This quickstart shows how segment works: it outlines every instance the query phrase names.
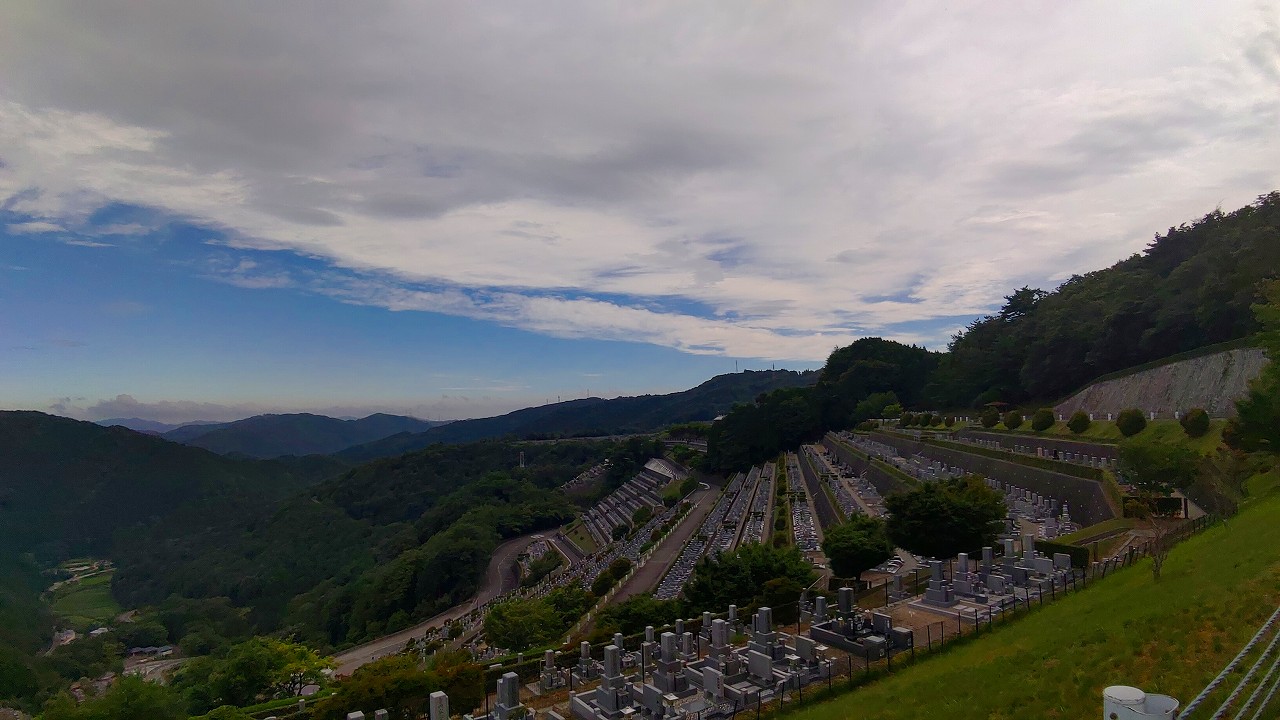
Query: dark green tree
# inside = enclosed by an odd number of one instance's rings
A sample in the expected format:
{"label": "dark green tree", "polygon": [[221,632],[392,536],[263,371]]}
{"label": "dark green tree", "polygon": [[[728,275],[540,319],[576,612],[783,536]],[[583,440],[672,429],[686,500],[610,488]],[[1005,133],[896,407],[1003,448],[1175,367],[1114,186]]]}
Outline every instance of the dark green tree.
{"label": "dark green tree", "polygon": [[859,515],[847,522],[828,529],[824,534],[822,549],[829,560],[833,573],[840,578],[859,578],[862,573],[889,559],[893,555],[894,547],[888,537],[884,521],[878,518]]}
{"label": "dark green tree", "polygon": [[1001,415],[995,407],[989,406],[980,414],[980,423],[985,428],[994,428],[1001,420]]}
{"label": "dark green tree", "polygon": [[1180,423],[1186,433],[1189,437],[1196,438],[1204,436],[1208,431],[1210,427],[1210,419],[1208,414],[1203,408],[1193,408],[1180,418]]}
{"label": "dark green tree", "polygon": [[1067,422],[1067,426],[1070,431],[1075,434],[1080,434],[1086,431],[1092,423],[1088,414],[1081,410],[1077,410]]}
{"label": "dark green tree", "polygon": [[1247,452],[1263,451],[1276,452],[1280,449],[1280,367],[1274,359],[1280,357],[1280,281],[1272,280],[1262,286],[1263,303],[1254,305],[1252,309],[1263,330],[1259,335],[1259,343],[1267,352],[1270,359],[1260,375],[1251,382],[1247,395],[1236,402],[1237,415],[1229,421],[1224,433],[1224,439],[1230,447]]}
{"label": "dark green tree", "polygon": [[983,546],[992,545],[1001,529],[1007,510],[1003,499],[979,478],[971,476],[950,481],[929,483],[910,491],[889,496],[885,502],[888,513],[887,534],[894,544],[917,554],[935,558],[949,558],[960,552],[978,552]]}
{"label": "dark green tree", "polygon": [[122,677],[99,698],[92,698],[78,704],[70,695],[64,694],[57,696],[46,705],[41,716],[42,720],[122,720],[140,718],[151,720],[188,720],[181,696],[168,687],[144,681],[136,676],[127,675]]}
{"label": "dark green tree", "polygon": [[1154,580],[1159,581],[1164,562],[1173,544],[1174,519],[1181,514],[1180,504],[1167,502],[1174,490],[1188,487],[1196,481],[1202,461],[1200,455],[1184,444],[1159,443],[1151,441],[1129,440],[1120,444],[1119,453],[1121,479],[1134,489],[1124,506],[1126,514],[1142,519],[1147,526],[1146,533],[1149,539]]}
{"label": "dark green tree", "polygon": [[730,604],[736,604],[741,608],[762,604],[767,582],[777,579],[789,579],[801,588],[808,587],[816,578],[813,568],[794,547],[781,548],[764,545],[750,544],[729,552],[705,558],[699,562],[690,581],[685,588],[686,607],[692,612],[711,611],[720,612]]}
{"label": "dark green tree", "polygon": [[1123,436],[1127,438],[1142,432],[1147,427],[1147,421],[1146,417],[1141,410],[1131,408],[1123,411],[1118,415],[1115,424]]}
{"label": "dark green tree", "polygon": [[1043,432],[1053,427],[1056,422],[1055,415],[1052,408],[1039,408],[1032,417],[1031,428],[1037,432]]}
{"label": "dark green tree", "polygon": [[1023,423],[1023,417],[1020,411],[1016,410],[1007,411],[1002,417],[1002,421],[1007,429],[1012,430],[1018,429]]}

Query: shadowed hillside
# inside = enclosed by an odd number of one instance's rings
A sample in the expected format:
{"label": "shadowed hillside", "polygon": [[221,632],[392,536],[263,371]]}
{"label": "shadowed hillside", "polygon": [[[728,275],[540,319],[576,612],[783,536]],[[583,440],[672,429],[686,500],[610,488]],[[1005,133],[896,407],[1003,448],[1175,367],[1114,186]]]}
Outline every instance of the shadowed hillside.
{"label": "shadowed hillside", "polygon": [[351,446],[365,443],[401,433],[423,432],[442,423],[380,413],[356,420],[345,420],[314,414],[298,413],[294,414],[265,414],[207,428],[199,426],[185,426],[163,435],[167,439],[210,450],[221,454],[268,458],[290,455],[330,454]]}

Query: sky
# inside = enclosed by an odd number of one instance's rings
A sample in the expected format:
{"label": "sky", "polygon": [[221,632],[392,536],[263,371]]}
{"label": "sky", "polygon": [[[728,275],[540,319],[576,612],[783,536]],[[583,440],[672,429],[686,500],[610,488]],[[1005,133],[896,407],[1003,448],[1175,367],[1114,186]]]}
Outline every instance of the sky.
{"label": "sky", "polygon": [[10,0],[0,5],[0,407],[36,409],[87,419],[136,416],[168,422],[231,419],[263,411],[398,412],[434,419],[484,416],[550,400],[680,390],[735,368],[819,368],[832,348],[872,335],[944,349],[951,335],[1023,285],[1048,288],[1141,251],[1156,233],[1219,208],[1230,211],[1280,186],[1280,7],[1273,2],[784,3],[780,2],[410,2],[310,3]]}

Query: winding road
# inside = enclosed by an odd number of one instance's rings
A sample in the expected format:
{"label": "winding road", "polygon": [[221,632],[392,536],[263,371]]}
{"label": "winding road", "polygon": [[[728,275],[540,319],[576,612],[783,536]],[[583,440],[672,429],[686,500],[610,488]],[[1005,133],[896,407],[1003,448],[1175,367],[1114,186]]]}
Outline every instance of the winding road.
{"label": "winding road", "polygon": [[410,638],[421,638],[428,628],[441,626],[494,599],[504,592],[516,589],[520,580],[513,567],[516,558],[536,536],[551,537],[554,531],[545,531],[511,539],[498,546],[493,553],[483,583],[475,596],[469,600],[454,606],[413,627],[377,639],[350,649],[335,656],[337,665],[336,674],[349,675],[357,668],[374,660],[401,651]]}

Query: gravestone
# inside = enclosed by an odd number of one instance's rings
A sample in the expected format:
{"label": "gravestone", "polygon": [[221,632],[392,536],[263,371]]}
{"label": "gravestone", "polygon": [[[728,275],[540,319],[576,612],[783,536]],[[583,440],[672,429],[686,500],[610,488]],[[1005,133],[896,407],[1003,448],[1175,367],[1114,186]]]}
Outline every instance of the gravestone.
{"label": "gravestone", "polygon": [[753,650],[748,650],[746,654],[748,666],[748,673],[751,679],[758,684],[767,686],[772,684],[773,677],[772,662],[772,658],[766,654]]}
{"label": "gravestone", "polygon": [[892,627],[892,620],[891,616],[882,613],[872,612],[872,627],[874,632],[883,635],[889,635]]}
{"label": "gravestone", "polygon": [[449,720],[450,713],[448,696],[442,691],[434,691],[429,696],[429,720]]}
{"label": "gravestone", "polygon": [[692,662],[697,660],[697,647],[694,635],[690,632],[685,632],[682,638],[682,648],[683,660],[686,662]]}
{"label": "gravestone", "polygon": [[723,674],[714,667],[708,666],[703,668],[702,673],[702,686],[706,700],[713,703],[718,703],[724,699],[724,689]]}
{"label": "gravestone", "polygon": [[498,720],[507,720],[523,716],[523,707],[519,701],[519,676],[513,672],[508,672],[498,679],[497,686],[497,695],[494,713]]}

